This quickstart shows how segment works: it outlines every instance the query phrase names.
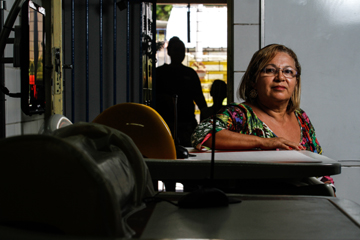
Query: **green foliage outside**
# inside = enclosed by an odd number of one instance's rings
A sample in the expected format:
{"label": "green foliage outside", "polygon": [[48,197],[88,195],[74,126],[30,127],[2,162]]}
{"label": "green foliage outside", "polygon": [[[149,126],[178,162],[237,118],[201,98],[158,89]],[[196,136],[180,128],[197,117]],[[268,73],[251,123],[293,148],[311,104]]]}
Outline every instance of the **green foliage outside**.
{"label": "green foliage outside", "polygon": [[168,21],[171,11],[171,10],[173,6],[171,5],[157,5],[156,8],[157,20]]}

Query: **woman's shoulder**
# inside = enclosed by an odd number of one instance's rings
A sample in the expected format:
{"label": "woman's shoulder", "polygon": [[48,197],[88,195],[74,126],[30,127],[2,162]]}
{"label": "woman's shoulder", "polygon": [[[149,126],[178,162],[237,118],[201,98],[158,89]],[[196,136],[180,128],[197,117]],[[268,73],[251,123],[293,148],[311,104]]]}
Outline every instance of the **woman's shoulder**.
{"label": "woman's shoulder", "polygon": [[303,109],[299,108],[294,111],[297,113],[305,113],[305,111]]}
{"label": "woman's shoulder", "polygon": [[244,102],[240,103],[235,102],[228,104],[227,107],[232,108],[239,108],[244,110],[245,111],[251,111],[251,112],[253,111],[251,107],[248,103]]}
{"label": "woman's shoulder", "polygon": [[230,103],[229,103],[221,109],[225,110],[223,111],[238,112],[242,112],[246,114],[248,113],[252,114],[253,112],[253,110],[250,105],[249,105],[245,102],[240,103],[234,102]]}
{"label": "woman's shoulder", "polygon": [[254,113],[252,108],[248,105],[246,103],[242,103],[232,102],[223,107],[222,108],[219,112],[222,112],[222,114],[236,118],[238,117],[245,118],[253,118]]}
{"label": "woman's shoulder", "polygon": [[295,113],[297,117],[305,122],[309,125],[310,124],[311,126],[311,122],[309,117],[305,111],[303,109],[299,108],[300,109],[295,110]]}
{"label": "woman's shoulder", "polygon": [[304,117],[308,118],[307,114],[303,109],[299,108],[294,111],[296,115],[298,115],[300,117]]}

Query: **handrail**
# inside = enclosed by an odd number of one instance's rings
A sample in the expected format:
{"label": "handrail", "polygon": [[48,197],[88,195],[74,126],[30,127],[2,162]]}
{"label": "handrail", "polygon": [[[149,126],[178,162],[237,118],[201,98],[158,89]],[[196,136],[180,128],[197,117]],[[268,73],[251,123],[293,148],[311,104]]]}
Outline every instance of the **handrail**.
{"label": "handrail", "polygon": [[7,41],[8,38],[13,27],[15,21],[20,11],[22,6],[26,0],[16,0],[11,9],[4,25],[2,31],[1,29],[0,38],[0,56],[3,56]]}

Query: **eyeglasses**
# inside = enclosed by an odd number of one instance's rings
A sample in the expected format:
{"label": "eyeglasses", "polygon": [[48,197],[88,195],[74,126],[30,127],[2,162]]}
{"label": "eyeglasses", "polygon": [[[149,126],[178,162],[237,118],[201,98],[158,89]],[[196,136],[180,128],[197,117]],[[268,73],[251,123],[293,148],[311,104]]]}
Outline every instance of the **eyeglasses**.
{"label": "eyeglasses", "polygon": [[281,68],[277,68],[273,66],[270,65],[265,67],[261,70],[263,76],[275,76],[280,73],[279,72],[279,71],[283,71],[282,72],[284,76],[284,77],[288,78],[292,78],[296,76],[297,75],[297,71],[294,69],[290,67],[287,67],[283,69]]}

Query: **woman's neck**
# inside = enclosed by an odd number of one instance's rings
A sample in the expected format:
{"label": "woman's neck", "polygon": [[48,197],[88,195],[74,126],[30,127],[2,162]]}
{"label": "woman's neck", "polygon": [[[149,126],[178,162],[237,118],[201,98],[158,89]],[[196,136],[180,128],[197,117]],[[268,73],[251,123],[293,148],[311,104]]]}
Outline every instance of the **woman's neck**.
{"label": "woman's neck", "polygon": [[260,115],[263,113],[278,121],[279,122],[283,122],[288,120],[289,113],[288,115],[287,109],[288,101],[287,103],[273,104],[266,104],[260,102],[260,101],[256,101],[254,105],[256,108],[255,112],[257,110],[261,112],[259,115]]}

